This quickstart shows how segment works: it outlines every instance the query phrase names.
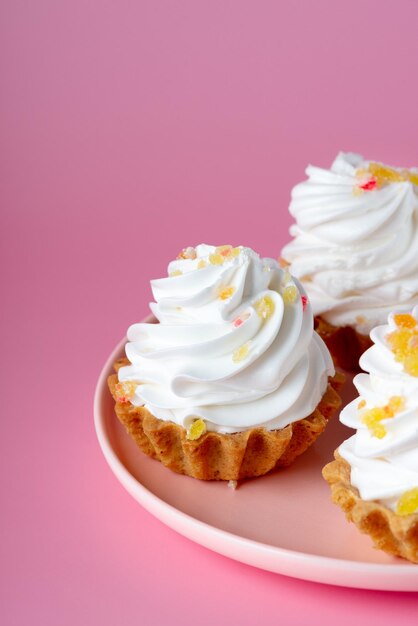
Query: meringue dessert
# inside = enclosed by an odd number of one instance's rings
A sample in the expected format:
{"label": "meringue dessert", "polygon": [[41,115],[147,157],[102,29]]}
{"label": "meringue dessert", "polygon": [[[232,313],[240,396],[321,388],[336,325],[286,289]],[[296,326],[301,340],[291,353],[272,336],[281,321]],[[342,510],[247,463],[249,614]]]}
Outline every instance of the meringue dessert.
{"label": "meringue dessert", "polygon": [[340,417],[342,423],[356,430],[356,434],[342,443],[335,454],[335,460],[324,468],[323,475],[331,486],[332,500],[344,510],[348,519],[354,522],[361,531],[370,535],[376,547],[390,553],[418,563],[418,305],[411,314],[399,313],[389,315],[388,324],[372,329],[371,336],[374,345],[363,354],[359,364],[367,373],[358,374],[353,381],[360,396],[344,408]]}
{"label": "meringue dessert", "polygon": [[202,479],[234,480],[265,474],[276,467],[288,465],[310,445],[324,429],[333,411],[341,405],[336,389],[341,385],[342,375],[335,375],[333,363],[325,344],[313,329],[313,317],[310,304],[301,285],[273,259],[263,259],[251,249],[244,247],[198,245],[184,249],[168,267],[168,277],[150,281],[155,301],[149,306],[158,323],[139,323],[130,327],[127,334],[126,357],[115,364],[116,374],[109,377],[109,387],[116,402],[115,409],[117,416],[143,452],[176,472]]}
{"label": "meringue dessert", "polygon": [[293,188],[289,210],[296,222],[289,230],[294,239],[282,250],[282,258],[292,274],[302,282],[312,305],[316,330],[327,343],[336,364],[346,369],[358,369],[359,356],[371,345],[368,335],[373,326],[384,324],[390,311],[408,312],[418,301],[418,170],[393,168],[375,162],[365,161],[360,155],[340,152],[329,170],[308,166],[306,173],[309,179]]}

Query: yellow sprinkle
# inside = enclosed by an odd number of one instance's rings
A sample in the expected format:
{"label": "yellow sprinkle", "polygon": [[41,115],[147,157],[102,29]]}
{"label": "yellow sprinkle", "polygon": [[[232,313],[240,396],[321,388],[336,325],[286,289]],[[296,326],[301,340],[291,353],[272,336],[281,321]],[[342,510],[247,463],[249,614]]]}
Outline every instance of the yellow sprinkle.
{"label": "yellow sprinkle", "polygon": [[265,296],[261,298],[256,302],[255,301],[254,307],[258,315],[261,319],[265,320],[269,319],[274,312],[275,308],[273,300],[270,296]]}
{"label": "yellow sprinkle", "polygon": [[235,257],[239,256],[239,255],[241,251],[242,250],[238,247],[234,247],[232,250],[232,256]]}
{"label": "yellow sprinkle", "polygon": [[187,440],[196,440],[200,438],[206,431],[206,426],[205,422],[201,419],[200,418],[195,420],[188,430],[186,436]]}
{"label": "yellow sprinkle", "polygon": [[[381,421],[389,418],[393,418],[396,414],[405,408],[405,401],[403,397],[399,396],[392,396],[384,407],[375,407],[361,411],[361,420],[368,428],[372,434],[374,436],[380,439],[384,438],[387,433],[386,429]],[[360,406],[363,401],[361,401],[357,407],[361,410],[365,405]]]}
{"label": "yellow sprinkle", "polygon": [[404,182],[406,179],[404,175],[400,172],[389,167],[382,165],[378,163],[373,162],[369,164],[368,171],[377,179],[378,187],[386,183],[399,182]]}
{"label": "yellow sprinkle", "polygon": [[409,179],[413,184],[418,186],[418,172],[414,172],[410,171],[408,173],[408,177]]}
{"label": "yellow sprinkle", "polygon": [[418,486],[405,492],[399,499],[397,503],[396,510],[396,514],[403,516],[412,514],[418,511]]}
{"label": "yellow sprinkle", "polygon": [[404,362],[404,368],[407,373],[413,376],[418,377],[418,351],[417,349],[415,354],[411,354],[407,356]]}
{"label": "yellow sprinkle", "polygon": [[222,265],[224,262],[225,258],[221,255],[217,253],[214,253],[209,255],[209,262],[213,265]]}
{"label": "yellow sprinkle", "polygon": [[398,327],[413,328],[417,325],[417,320],[410,314],[396,314],[395,313],[394,318],[395,323]]}
{"label": "yellow sprinkle", "polygon": [[220,288],[218,292],[218,298],[221,300],[226,300],[230,298],[233,294],[235,291],[235,287],[232,286],[228,287]]}
{"label": "yellow sprinkle", "polygon": [[357,197],[360,196],[364,194],[364,190],[361,187],[355,186],[352,189],[352,194]]}
{"label": "yellow sprinkle", "polygon": [[293,285],[288,285],[290,286],[285,287],[282,294],[283,300],[285,304],[290,304],[294,303],[297,297],[298,293],[298,292],[297,288]]}
{"label": "yellow sprinkle", "polygon": [[198,260],[197,269],[201,269],[205,268],[207,264],[205,260],[203,259]]}
{"label": "yellow sprinkle", "polygon": [[182,275],[182,271],[180,270],[176,270],[172,271],[169,275],[170,277],[174,277]]}
{"label": "yellow sprinkle", "polygon": [[243,360],[248,356],[249,352],[249,348],[250,342],[247,342],[233,352],[232,359],[235,362],[239,362]]}

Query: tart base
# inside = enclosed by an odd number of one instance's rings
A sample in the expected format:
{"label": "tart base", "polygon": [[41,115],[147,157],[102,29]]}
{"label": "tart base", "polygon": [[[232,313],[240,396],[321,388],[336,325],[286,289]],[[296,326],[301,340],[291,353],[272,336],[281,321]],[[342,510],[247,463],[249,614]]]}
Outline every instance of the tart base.
{"label": "tart base", "polygon": [[330,486],[332,501],[344,511],[348,520],[354,523],[361,532],[369,535],[374,543],[375,547],[392,555],[401,557],[418,564],[418,513],[404,516],[399,515],[378,502],[362,500],[357,489],[350,482],[351,467],[336,451],[334,455],[336,460],[326,465],[323,470],[323,476]]}
{"label": "tart base", "polygon": [[353,328],[349,326],[337,327],[330,324],[324,320],[320,315],[315,318],[315,329],[327,346],[332,356],[335,365],[348,371],[359,372],[359,358],[372,344],[370,337],[359,333]]}
{"label": "tart base", "polygon": [[[288,466],[313,443],[325,428],[333,412],[341,406],[341,400],[337,391],[343,384],[344,376],[338,372],[329,382],[327,389],[321,401],[312,414],[280,430],[269,431],[263,428],[253,428],[243,432],[225,434],[206,432],[198,440],[192,441],[187,439],[185,429],[176,424],[158,419],[143,407],[135,407],[130,402],[121,403],[116,400],[115,411],[118,418],[140,449],[150,457],[158,460],[173,471],[203,480],[236,480],[264,475],[277,467]],[[114,392],[118,379],[115,373],[108,378],[109,389],[115,399]],[[126,363],[125,359],[115,363],[115,370]]]}

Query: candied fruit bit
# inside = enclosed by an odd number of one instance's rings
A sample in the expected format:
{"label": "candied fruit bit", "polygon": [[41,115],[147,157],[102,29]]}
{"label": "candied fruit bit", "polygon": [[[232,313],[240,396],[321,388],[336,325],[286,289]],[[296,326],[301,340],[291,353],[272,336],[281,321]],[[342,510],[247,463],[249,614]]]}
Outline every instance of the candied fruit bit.
{"label": "candied fruit bit", "polygon": [[133,381],[125,381],[123,382],[118,382],[115,387],[114,394],[117,402],[122,403],[126,403],[130,401],[133,397],[138,383]]}
{"label": "candied fruit bit", "polygon": [[258,315],[261,319],[265,321],[271,317],[274,312],[275,308],[274,302],[271,297],[267,295],[268,296],[264,296],[254,303],[254,307]]}
{"label": "candied fruit bit", "polygon": [[229,287],[221,287],[218,292],[218,298],[221,300],[225,300],[229,299],[233,295],[235,291],[235,287],[231,286]]}
{"label": "candied fruit bit", "polygon": [[359,402],[358,407],[358,409],[363,409],[366,405],[366,401],[363,399]]}
{"label": "candied fruit bit", "polygon": [[294,303],[297,297],[298,293],[298,292],[297,288],[293,285],[288,285],[283,291],[283,295],[282,293],[283,300],[285,304],[290,304]]}
{"label": "candied fruit bit", "polygon": [[394,354],[397,361],[403,361],[405,357],[409,354],[410,350],[408,346],[410,340],[415,334],[411,329],[407,328],[401,328],[390,333],[386,337],[387,341],[391,349]]}
{"label": "candied fruit bit", "polygon": [[[374,436],[381,439],[386,435],[387,431],[381,421],[385,419],[392,418],[399,412],[405,408],[405,401],[403,397],[399,396],[393,396],[389,398],[388,402],[385,406],[366,409],[361,412],[361,420],[369,429]],[[362,405],[363,400],[358,404],[358,409],[362,409],[366,404]]]}
{"label": "candied fruit bit", "polygon": [[197,255],[196,250],[192,247],[187,247],[182,250],[177,257],[179,259],[195,259]]}
{"label": "candied fruit bit", "polygon": [[389,398],[388,404],[383,408],[386,414],[386,418],[389,417],[394,417],[398,412],[402,411],[405,407],[405,399],[401,396],[393,396]]}
{"label": "candied fruit bit", "polygon": [[410,328],[414,328],[417,324],[417,320],[410,314],[395,314],[394,317],[395,324],[399,327]]}
{"label": "candied fruit bit", "polygon": [[367,180],[359,184],[358,186],[361,190],[366,191],[371,191],[377,189],[378,183],[376,177],[372,177]]}
{"label": "candied fruit bit", "polygon": [[408,515],[412,514],[418,511],[418,486],[405,492],[399,499],[396,506],[396,513],[401,516]]}
{"label": "candied fruit bit", "polygon": [[174,277],[182,275],[182,271],[178,269],[173,271],[169,274],[170,277]]}
{"label": "candied fruit bit", "polygon": [[224,258],[221,254],[217,253],[213,253],[209,255],[209,260],[210,264],[215,265],[221,265],[223,264],[225,259]]}
{"label": "candied fruit bit", "polygon": [[408,350],[412,350],[411,351],[418,349],[418,333],[414,335],[408,340]]}
{"label": "candied fruit bit", "polygon": [[305,311],[307,305],[308,299],[306,295],[302,295],[301,298],[303,311]]}
{"label": "candied fruit bit", "polygon": [[387,417],[383,408],[378,407],[369,409],[363,411],[362,416],[362,421],[368,428],[375,437],[382,439],[386,434],[386,429],[380,422]]}
{"label": "candied fruit bit", "polygon": [[207,265],[206,261],[203,259],[198,260],[197,269],[202,269],[206,267]]}
{"label": "candied fruit bit", "polygon": [[233,321],[233,325],[234,327],[238,327],[242,325],[250,316],[250,314],[248,313],[243,313]]}
{"label": "candied fruit bit", "polygon": [[408,173],[408,177],[409,181],[418,186],[418,172],[409,171]]}
{"label": "candied fruit bit", "polygon": [[416,353],[409,354],[405,359],[404,364],[404,368],[407,373],[415,377],[418,377],[418,352],[414,352]]}
{"label": "candied fruit bit", "polygon": [[223,245],[217,247],[215,252],[222,255],[222,256],[227,257],[231,255],[232,251],[232,246],[230,245]]}
{"label": "candied fruit bit", "polygon": [[238,362],[242,361],[249,356],[249,348],[250,342],[247,342],[233,352],[232,359],[234,362]]}
{"label": "candied fruit bit", "polygon": [[281,268],[285,269],[289,267],[290,265],[291,264],[282,257],[279,257],[278,262]]}
{"label": "candied fruit bit", "polygon": [[372,161],[369,165],[369,171],[376,179],[379,186],[386,184],[384,183],[400,182],[404,182],[406,179],[405,175],[398,171],[394,169]]}
{"label": "candied fruit bit", "polygon": [[198,418],[192,424],[187,431],[187,436],[186,434],[187,439],[193,441],[199,439],[206,431],[206,424],[202,419]]}
{"label": "candied fruit bit", "polygon": [[232,253],[232,257],[236,257],[240,255],[241,249],[238,247],[234,247],[232,250],[231,255]]}

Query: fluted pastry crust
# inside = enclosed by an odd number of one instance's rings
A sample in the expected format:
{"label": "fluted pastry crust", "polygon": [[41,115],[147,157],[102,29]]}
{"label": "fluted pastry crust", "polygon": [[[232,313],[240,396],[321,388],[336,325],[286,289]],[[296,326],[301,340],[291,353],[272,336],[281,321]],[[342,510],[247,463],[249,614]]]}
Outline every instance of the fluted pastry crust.
{"label": "fluted pastry crust", "polygon": [[362,500],[357,489],[350,482],[351,469],[349,464],[335,451],[335,460],[326,465],[323,470],[323,476],[330,486],[332,501],[339,506],[345,512],[347,519],[355,524],[361,532],[369,535],[373,540],[375,547],[393,555],[402,557],[418,564],[418,512],[411,515],[401,516],[376,501],[368,501]]}
{"label": "fluted pastry crust", "polygon": [[[320,403],[312,414],[280,430],[269,431],[263,428],[252,428],[243,432],[225,434],[207,432],[194,442],[186,438],[186,430],[177,424],[157,419],[147,409],[116,401],[115,408],[116,415],[127,431],[142,451],[149,456],[160,461],[167,467],[176,472],[205,480],[235,480],[263,475],[275,468],[289,465],[312,444],[325,428],[333,412],[341,406],[341,399],[336,390],[342,386],[344,378],[342,374],[337,374],[329,382],[327,389]],[[109,388],[115,400],[114,388],[118,381],[117,375],[111,375],[108,379]],[[115,362],[115,370],[126,364],[125,359]]]}

